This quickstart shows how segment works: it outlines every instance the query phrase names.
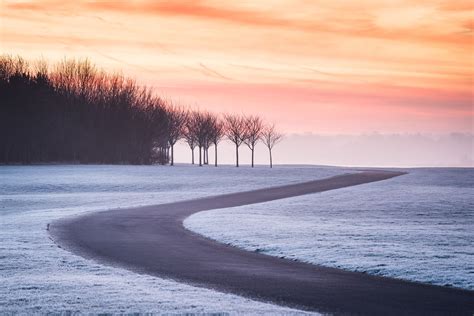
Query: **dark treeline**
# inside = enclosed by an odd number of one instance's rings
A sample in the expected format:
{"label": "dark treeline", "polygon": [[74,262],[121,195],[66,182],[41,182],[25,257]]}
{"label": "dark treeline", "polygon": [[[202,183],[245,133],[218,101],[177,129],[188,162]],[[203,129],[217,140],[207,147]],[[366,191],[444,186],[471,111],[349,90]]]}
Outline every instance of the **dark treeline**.
{"label": "dark treeline", "polygon": [[207,112],[191,111],[156,96],[149,88],[138,85],[135,81],[117,73],[109,74],[97,68],[87,60],[65,60],[52,66],[43,61],[30,63],[19,57],[0,56],[0,163],[45,163],[52,162],[118,164],[174,164],[174,145],[182,139],[191,149],[191,162],[195,163],[194,153],[197,149],[199,165],[209,164],[209,149],[214,145],[214,163],[217,167],[218,152],[217,148],[220,141],[226,138],[235,144],[237,167],[240,144],[246,144],[251,151],[253,167],[255,146],[261,140],[269,150],[271,167],[271,149],[282,137],[272,126],[266,126],[258,116],[227,115],[223,117]]}

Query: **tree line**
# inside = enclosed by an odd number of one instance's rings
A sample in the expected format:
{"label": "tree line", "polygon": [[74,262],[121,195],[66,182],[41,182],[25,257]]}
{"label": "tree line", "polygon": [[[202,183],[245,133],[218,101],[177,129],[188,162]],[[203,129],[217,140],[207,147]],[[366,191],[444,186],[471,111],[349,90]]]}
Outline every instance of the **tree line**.
{"label": "tree line", "polygon": [[[214,146],[214,165],[218,162],[218,146],[221,141],[228,140],[235,144],[236,166],[239,166],[239,147],[244,144],[250,149],[252,168],[254,164],[255,145],[261,141],[268,149],[270,164],[272,168],[272,149],[284,136],[277,131],[274,125],[267,125],[259,116],[227,114],[220,115],[205,111],[197,111],[176,105],[171,101],[156,96],[150,88],[138,85],[135,80],[126,77],[119,73],[110,73],[98,68],[88,60],[66,59],[51,66],[44,61],[29,62],[20,57],[0,56],[0,163],[37,163],[60,162],[114,164],[150,164],[154,163],[174,165],[174,148],[178,141],[186,142],[191,152],[191,164],[209,165],[209,149]],[[198,162],[194,162],[196,149],[198,153]]]}

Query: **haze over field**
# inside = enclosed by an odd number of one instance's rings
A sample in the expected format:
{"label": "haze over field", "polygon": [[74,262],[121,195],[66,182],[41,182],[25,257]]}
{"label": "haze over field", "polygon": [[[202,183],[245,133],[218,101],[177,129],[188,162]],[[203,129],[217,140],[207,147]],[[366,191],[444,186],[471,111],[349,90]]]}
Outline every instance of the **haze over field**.
{"label": "haze over field", "polygon": [[[306,134],[289,134],[274,148],[274,158],[276,164],[314,164],[323,165],[389,167],[450,167],[474,167],[474,134],[388,134],[372,133],[361,135],[321,135],[308,133]],[[235,159],[232,149],[232,144],[228,142],[221,142],[219,151],[221,163],[233,164]],[[189,149],[184,144],[176,147],[177,162],[189,163],[190,159]],[[265,147],[258,143],[255,156],[257,164],[268,164],[268,155]],[[250,164],[250,153],[247,147],[242,147],[240,157],[243,164]]]}
{"label": "haze over field", "polygon": [[[385,144],[392,149],[374,159],[359,155],[351,162],[333,160],[333,164],[388,165],[473,166],[472,33],[473,5],[468,1],[424,1],[402,0],[386,2],[367,0],[361,2],[331,1],[314,2],[301,0],[270,2],[241,1],[237,2],[207,1],[81,1],[67,2],[54,0],[38,1],[5,0],[0,5],[0,52],[55,61],[64,57],[89,57],[96,63],[109,69],[122,69],[125,74],[135,76],[139,82],[154,86],[159,94],[198,108],[219,112],[233,112],[254,113],[276,122],[284,132],[301,134],[296,141],[306,148],[319,146],[320,159],[307,159],[307,152],[294,149],[294,143],[287,141],[280,146],[280,152],[289,153],[282,162],[326,163],[338,156],[349,156],[354,145],[347,146],[347,137],[331,137],[338,134],[349,135],[350,142],[370,154],[375,150],[372,133],[395,135],[384,138]],[[399,162],[394,159],[393,152],[420,147],[433,155],[404,156]],[[321,136],[308,137],[305,133],[330,135],[330,147]],[[462,149],[457,149],[460,137],[450,133],[464,133]],[[436,155],[435,147],[444,154]],[[402,137],[404,146],[397,144]]]}

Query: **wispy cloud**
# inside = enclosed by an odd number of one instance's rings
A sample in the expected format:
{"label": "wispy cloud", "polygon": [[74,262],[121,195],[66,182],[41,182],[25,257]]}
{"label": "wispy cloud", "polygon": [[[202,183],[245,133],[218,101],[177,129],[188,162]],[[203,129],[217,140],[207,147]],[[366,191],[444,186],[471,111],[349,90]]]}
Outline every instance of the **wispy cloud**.
{"label": "wispy cloud", "polygon": [[[432,28],[438,21],[430,21],[430,12],[425,16],[421,15],[415,20],[410,20],[412,11],[419,9],[420,5],[416,1],[412,2],[399,1],[399,6],[392,4],[384,6],[382,2],[373,6],[373,10],[367,10],[368,5],[361,2],[359,9],[350,3],[345,6],[341,4],[329,6],[330,10],[320,10],[325,4],[307,2],[295,3],[294,6],[300,5],[301,12],[308,12],[313,14],[301,14],[294,16],[277,11],[270,10],[265,6],[259,7],[247,5],[239,6],[220,1],[186,0],[165,1],[161,0],[155,1],[80,1],[68,2],[52,0],[44,1],[8,1],[5,6],[10,9],[41,11],[45,12],[52,11],[77,10],[87,12],[117,12],[125,14],[134,14],[179,17],[231,23],[260,27],[270,27],[308,32],[324,32],[358,37],[381,38],[392,40],[437,42],[441,41],[462,44],[467,40],[462,33],[443,31],[437,31]],[[450,12],[471,14],[472,20],[472,5],[464,1],[443,2],[437,6],[426,6],[441,14],[445,12]],[[407,21],[406,27],[391,29],[377,24],[377,15],[388,10],[398,12],[397,24],[403,25],[403,21]],[[466,21],[452,20],[452,27],[460,30],[465,27]],[[291,8],[289,0],[287,7]],[[387,19],[392,17],[381,17]]]}
{"label": "wispy cloud", "polygon": [[203,69],[205,74],[209,75],[223,79],[227,80],[231,80],[232,81],[233,79],[223,75],[215,70],[212,69],[202,63],[199,63],[199,66]]}
{"label": "wispy cloud", "polygon": [[3,23],[1,52],[56,59],[66,56],[87,57],[113,67],[122,68],[145,83],[175,89],[166,91],[168,95],[213,107],[237,106],[244,109],[264,109],[284,124],[287,129],[318,129],[321,123],[325,130],[339,130],[346,125],[353,129],[364,127],[369,131],[376,122],[390,131],[405,129],[466,131],[472,128],[472,72],[473,8],[470,0],[442,0],[430,1],[408,0],[380,1],[373,0],[347,1],[322,0],[317,2],[304,0],[256,1],[183,0],[167,1],[162,0],[112,1],[5,0],[0,3],[0,17]]}

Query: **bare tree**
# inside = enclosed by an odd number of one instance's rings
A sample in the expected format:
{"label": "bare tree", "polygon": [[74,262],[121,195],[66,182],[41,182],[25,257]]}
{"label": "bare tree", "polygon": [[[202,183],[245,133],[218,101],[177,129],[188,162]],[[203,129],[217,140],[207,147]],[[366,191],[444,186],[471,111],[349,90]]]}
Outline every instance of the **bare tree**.
{"label": "bare tree", "polygon": [[168,125],[168,115],[166,103],[161,98],[151,95],[149,91],[142,90],[140,100],[140,104],[149,104],[147,111],[148,119],[148,126],[143,126],[145,129],[150,131],[153,139],[153,161],[161,164],[165,164],[169,162],[169,158],[166,151],[168,147],[168,134],[169,130]]}
{"label": "bare tree", "polygon": [[275,145],[282,140],[283,136],[283,134],[279,133],[275,128],[274,124],[271,125],[266,127],[263,131],[261,135],[261,138],[263,142],[267,147],[269,151],[270,164],[270,168],[272,168],[273,164],[272,159],[272,150]]}
{"label": "bare tree", "polygon": [[199,166],[203,166],[202,151],[205,143],[206,137],[205,121],[203,113],[199,112],[195,112],[196,128],[196,136],[197,144],[199,151]]}
{"label": "bare tree", "polygon": [[260,117],[256,116],[249,116],[244,118],[245,126],[244,143],[248,146],[251,151],[251,167],[254,168],[254,157],[255,147],[257,143],[261,138],[264,127],[263,121]]}
{"label": "bare tree", "polygon": [[196,112],[190,112],[192,113],[188,113],[187,118],[185,123],[183,136],[186,143],[187,143],[191,150],[192,158],[192,163],[194,166],[195,162],[194,151],[197,146],[198,141],[197,140],[197,127]]}
{"label": "bare tree", "polygon": [[29,63],[23,59],[0,55],[0,90],[2,95],[0,105],[0,163],[26,163],[54,161],[88,163],[116,163],[149,164],[154,162],[165,163],[168,146],[165,127],[167,121],[165,112],[159,100],[149,88],[139,86],[135,81],[120,74],[108,73],[86,60],[65,59],[60,63],[50,66],[44,61]]}
{"label": "bare tree", "polygon": [[167,138],[170,149],[171,156],[170,157],[170,165],[173,166],[174,164],[174,146],[178,140],[184,136],[185,125],[187,121],[187,117],[188,115],[187,111],[180,107],[174,106],[171,102],[166,110],[167,114]]}
{"label": "bare tree", "polygon": [[190,125],[191,129],[189,131],[189,138],[192,138],[199,150],[199,166],[203,166],[203,149],[205,155],[205,148],[207,141],[208,143],[209,127],[208,129],[209,122],[208,118],[209,114],[203,112],[195,111],[190,114]]}
{"label": "bare tree", "polygon": [[218,161],[217,157],[218,152],[217,147],[219,142],[222,140],[225,135],[225,127],[224,122],[221,121],[219,117],[215,116],[212,116],[211,128],[211,132],[210,139],[215,149],[215,157],[214,164],[216,168],[218,164]]}
{"label": "bare tree", "polygon": [[234,115],[230,115],[226,114],[224,117],[225,121],[225,130],[226,136],[231,142],[235,144],[236,154],[236,167],[239,167],[239,148],[244,140],[245,134],[245,124],[244,119],[240,116]]}
{"label": "bare tree", "polygon": [[209,112],[204,112],[203,115],[204,141],[203,145],[204,155],[204,164],[207,165],[209,164],[209,149],[210,147],[213,143],[213,138],[215,130],[214,131],[217,120],[217,117],[213,114]]}
{"label": "bare tree", "polygon": [[199,138],[202,145],[203,153],[203,163],[207,165],[208,163],[208,156],[209,147],[210,147],[212,143],[211,138],[213,125],[212,127],[213,117],[212,113],[207,112],[203,112],[201,116]]}
{"label": "bare tree", "polygon": [[200,111],[190,112],[160,98],[152,90],[119,73],[109,73],[86,60],[65,59],[59,63],[50,66],[43,59],[33,64],[19,57],[0,55],[0,139],[0,163],[66,162],[89,163],[174,164],[174,146],[182,138],[190,146],[194,165],[194,148],[199,147],[200,154],[199,164],[209,164],[209,147],[215,146],[215,166],[217,166],[218,144],[225,136],[235,144],[236,166],[239,167],[239,147],[244,142],[252,150],[252,167],[254,163],[255,146],[261,138],[270,151],[270,166],[272,166],[272,148],[281,138],[273,126],[265,128],[262,133],[262,120],[256,116],[227,115],[220,119],[217,115]]}

